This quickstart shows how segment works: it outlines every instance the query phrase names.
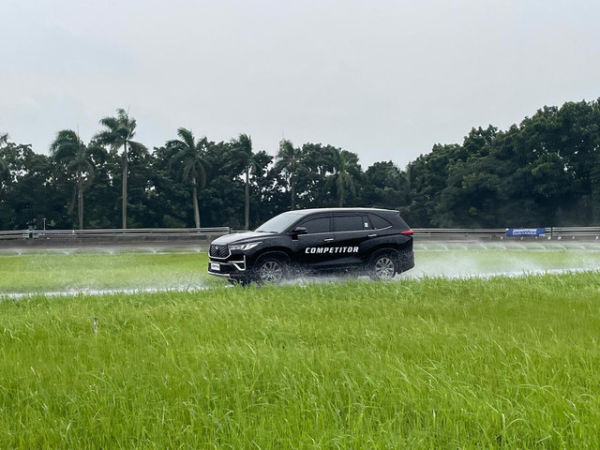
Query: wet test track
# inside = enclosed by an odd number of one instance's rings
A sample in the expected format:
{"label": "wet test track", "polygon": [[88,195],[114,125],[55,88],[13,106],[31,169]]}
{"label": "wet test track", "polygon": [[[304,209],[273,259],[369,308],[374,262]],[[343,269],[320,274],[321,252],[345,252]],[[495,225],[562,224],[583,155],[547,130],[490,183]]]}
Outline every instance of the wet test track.
{"label": "wet test track", "polygon": [[[455,241],[451,242],[415,242],[416,266],[411,270],[398,276],[391,282],[401,282],[405,280],[418,280],[434,278],[453,279],[466,279],[473,278],[486,279],[494,277],[515,277],[600,271],[600,242],[594,241],[533,242],[521,241],[506,242]],[[13,300],[35,297],[69,297],[82,295],[91,296],[169,292],[196,292],[220,287],[208,286],[199,279],[198,283],[160,287],[142,286],[134,288],[125,288],[95,289],[83,287],[43,292],[8,292],[0,293],[0,299]],[[575,265],[569,263],[563,267],[550,267],[540,264],[528,256],[548,252],[558,252],[588,256]],[[344,281],[349,278],[342,277],[311,277],[288,281],[285,285],[297,285],[302,286],[313,283],[326,283]],[[495,261],[482,263],[481,259],[489,253],[496,255]],[[114,254],[124,252],[104,247],[96,252]],[[160,254],[164,253],[158,249],[148,248],[143,253]],[[199,249],[180,249],[180,253],[199,253]],[[81,253],[77,250],[69,250],[51,252],[64,254]],[[26,255],[29,252],[18,252],[3,257]]]}

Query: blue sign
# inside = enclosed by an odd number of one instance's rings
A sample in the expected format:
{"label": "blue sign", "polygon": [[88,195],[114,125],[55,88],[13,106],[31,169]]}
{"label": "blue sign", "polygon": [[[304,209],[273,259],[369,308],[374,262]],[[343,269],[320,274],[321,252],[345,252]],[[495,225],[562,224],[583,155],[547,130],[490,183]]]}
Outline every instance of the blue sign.
{"label": "blue sign", "polygon": [[532,237],[545,236],[545,228],[506,228],[506,237],[520,237],[525,236]]}

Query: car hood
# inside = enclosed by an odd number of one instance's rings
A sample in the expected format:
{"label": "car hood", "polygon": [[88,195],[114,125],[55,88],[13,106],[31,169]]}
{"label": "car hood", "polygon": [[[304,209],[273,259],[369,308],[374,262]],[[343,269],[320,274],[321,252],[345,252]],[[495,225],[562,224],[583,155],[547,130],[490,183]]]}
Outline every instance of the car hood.
{"label": "car hood", "polygon": [[271,233],[248,231],[250,232],[236,233],[224,235],[214,240],[211,244],[221,245],[225,245],[235,243],[242,243],[251,242],[268,238],[272,237]]}

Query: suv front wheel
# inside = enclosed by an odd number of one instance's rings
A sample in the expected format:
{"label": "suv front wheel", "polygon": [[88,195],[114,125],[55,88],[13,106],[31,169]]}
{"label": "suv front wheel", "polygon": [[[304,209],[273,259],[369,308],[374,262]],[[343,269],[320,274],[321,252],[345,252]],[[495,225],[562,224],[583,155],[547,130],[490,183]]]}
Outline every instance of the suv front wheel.
{"label": "suv front wheel", "polygon": [[254,267],[254,278],[258,284],[279,284],[286,278],[288,270],[288,265],[286,259],[277,255],[266,255],[259,258]]}
{"label": "suv front wheel", "polygon": [[373,280],[391,280],[399,270],[398,256],[396,251],[389,249],[384,250],[380,250],[376,252],[371,256],[368,269],[369,275]]}

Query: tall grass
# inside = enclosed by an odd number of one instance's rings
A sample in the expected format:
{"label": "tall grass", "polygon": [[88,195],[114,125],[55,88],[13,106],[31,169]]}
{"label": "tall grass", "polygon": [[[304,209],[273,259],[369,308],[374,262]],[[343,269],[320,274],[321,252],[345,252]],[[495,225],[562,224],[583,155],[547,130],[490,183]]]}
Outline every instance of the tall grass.
{"label": "tall grass", "polygon": [[[0,302],[0,448],[181,448],[391,448],[600,448],[600,346],[600,275],[589,274],[466,281],[427,280],[422,282],[386,283],[357,282],[261,288],[221,288],[203,292],[121,296],[58,298]],[[93,333],[93,317],[98,317],[98,333]]]}

